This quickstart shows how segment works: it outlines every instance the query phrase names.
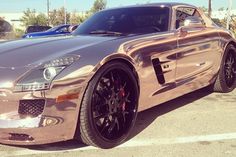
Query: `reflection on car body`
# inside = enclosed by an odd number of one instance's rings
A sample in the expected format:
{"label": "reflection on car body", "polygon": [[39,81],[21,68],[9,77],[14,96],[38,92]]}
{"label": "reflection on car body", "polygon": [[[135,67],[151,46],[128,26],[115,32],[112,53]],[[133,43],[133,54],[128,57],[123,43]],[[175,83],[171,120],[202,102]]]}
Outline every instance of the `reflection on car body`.
{"label": "reflection on car body", "polygon": [[61,25],[45,30],[47,31],[42,31],[30,33],[27,33],[21,37],[24,38],[32,38],[47,37],[61,36],[64,35],[70,35],[71,31],[70,32],[70,28],[75,29],[77,28],[73,28],[77,26],[67,24],[63,25]]}
{"label": "reflection on car body", "polygon": [[0,44],[0,142],[5,144],[24,145],[34,145],[68,140],[74,138],[81,138],[84,143],[103,148],[113,148],[126,140],[134,124],[138,112],[207,86],[218,92],[231,92],[235,87],[236,81],[236,42],[227,30],[218,27],[200,10],[191,5],[179,3],[158,3],[154,4],[139,5],[105,10],[95,14],[76,29],[72,36],[53,38],[40,38],[29,40],[21,40],[8,42]]}

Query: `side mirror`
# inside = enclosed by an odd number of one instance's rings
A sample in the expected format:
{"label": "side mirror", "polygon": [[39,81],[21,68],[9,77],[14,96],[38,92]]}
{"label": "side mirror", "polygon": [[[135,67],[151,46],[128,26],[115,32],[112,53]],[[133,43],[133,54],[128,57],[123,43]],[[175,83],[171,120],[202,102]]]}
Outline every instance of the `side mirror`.
{"label": "side mirror", "polygon": [[178,36],[180,37],[184,37],[188,35],[188,30],[192,28],[204,28],[205,26],[202,22],[202,20],[198,17],[190,16],[186,18],[184,22],[184,25],[181,27],[177,29]]}
{"label": "side mirror", "polygon": [[202,22],[202,20],[198,17],[190,16],[186,18],[184,22],[184,27],[191,27],[189,28],[194,27],[205,27],[205,26]]}

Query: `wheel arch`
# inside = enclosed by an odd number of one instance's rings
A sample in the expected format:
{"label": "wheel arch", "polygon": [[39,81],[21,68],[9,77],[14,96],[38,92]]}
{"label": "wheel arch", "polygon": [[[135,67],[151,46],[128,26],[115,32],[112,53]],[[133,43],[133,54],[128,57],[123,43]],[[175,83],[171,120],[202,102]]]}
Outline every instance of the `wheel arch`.
{"label": "wheel arch", "polygon": [[229,45],[233,45],[236,49],[236,41],[232,40],[230,41],[226,44],[224,51],[225,49],[226,51],[226,49]]}
{"label": "wheel arch", "polygon": [[229,45],[233,45],[236,49],[236,41],[232,39],[233,40],[231,40],[226,43],[225,44],[222,48],[223,49],[222,54],[221,62],[222,62],[226,51]]}
{"label": "wheel arch", "polygon": [[139,90],[140,90],[140,82],[137,70],[137,65],[136,65],[134,60],[130,57],[126,55],[120,54],[115,54],[111,55],[103,59],[96,67],[97,70],[106,64],[110,63],[111,62],[117,61],[127,65],[133,72],[134,76],[135,76],[136,80]]}

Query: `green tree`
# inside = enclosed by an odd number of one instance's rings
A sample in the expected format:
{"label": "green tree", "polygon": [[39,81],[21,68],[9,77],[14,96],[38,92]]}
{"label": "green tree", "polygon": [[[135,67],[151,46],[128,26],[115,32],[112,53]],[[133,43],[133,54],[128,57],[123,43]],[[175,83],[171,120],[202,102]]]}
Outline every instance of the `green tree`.
{"label": "green tree", "polygon": [[79,14],[75,11],[73,11],[70,16],[70,24],[80,24],[86,19],[86,15],[84,16],[83,14]]}
{"label": "green tree", "polygon": [[14,29],[15,38],[21,38],[23,34],[24,36],[25,32],[25,31],[21,29],[15,28],[17,29]]}
{"label": "green tree", "polygon": [[45,14],[41,13],[37,14],[36,11],[36,10],[27,9],[27,10],[23,12],[24,14],[20,20],[21,20],[23,26],[28,27],[30,25],[47,25],[47,18]]}
{"label": "green tree", "polygon": [[217,18],[212,18],[213,22],[219,26],[221,27],[225,27],[223,22],[221,22],[223,21]]}
{"label": "green tree", "polygon": [[[50,24],[54,26],[62,24],[66,23],[65,22],[65,8],[63,7],[59,9],[57,10],[58,9],[54,9],[54,10],[50,12],[49,16],[50,22]],[[66,14],[67,18],[67,23],[71,22],[70,21],[70,13],[68,13]]]}
{"label": "green tree", "polygon": [[[227,9],[221,8],[219,8],[218,11],[222,13],[224,17],[223,19],[213,18],[212,20],[218,25],[225,28],[228,26],[226,26],[227,24],[227,15],[228,17]],[[230,28],[230,30],[236,33],[236,15],[231,15]]]}
{"label": "green tree", "polygon": [[46,15],[42,13],[38,14],[36,18],[37,20],[36,21],[38,25],[48,25],[48,19]]}
{"label": "green tree", "polygon": [[217,10],[219,11],[224,11],[225,10],[224,7],[222,7]]}
{"label": "green tree", "polygon": [[92,8],[91,9],[91,13],[93,14],[106,8],[107,2],[106,0],[95,0],[95,1]]}
{"label": "green tree", "polygon": [[206,7],[202,6],[203,7],[199,7],[204,13],[208,12],[208,9]]}

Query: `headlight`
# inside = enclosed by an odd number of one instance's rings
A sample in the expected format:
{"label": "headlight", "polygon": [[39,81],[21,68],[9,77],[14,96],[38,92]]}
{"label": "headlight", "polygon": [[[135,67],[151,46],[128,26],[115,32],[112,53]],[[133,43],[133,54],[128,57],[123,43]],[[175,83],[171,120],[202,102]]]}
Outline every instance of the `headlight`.
{"label": "headlight", "polygon": [[53,80],[53,79],[60,71],[64,69],[64,67],[48,67],[44,69],[43,74],[45,80],[49,81]]}
{"label": "headlight", "polygon": [[27,73],[22,77],[20,79],[17,83],[15,87],[15,92],[35,91],[40,90],[46,90],[50,88],[50,85],[54,78],[63,70],[67,67],[72,64],[79,59],[79,56],[75,55],[71,56],[68,56],[51,61],[44,64],[43,64]]}
{"label": "headlight", "polygon": [[28,35],[26,35],[25,38],[32,38],[32,36]]}

